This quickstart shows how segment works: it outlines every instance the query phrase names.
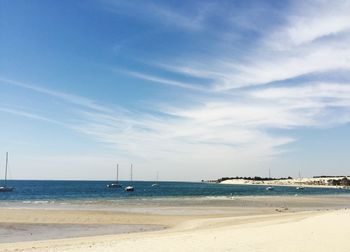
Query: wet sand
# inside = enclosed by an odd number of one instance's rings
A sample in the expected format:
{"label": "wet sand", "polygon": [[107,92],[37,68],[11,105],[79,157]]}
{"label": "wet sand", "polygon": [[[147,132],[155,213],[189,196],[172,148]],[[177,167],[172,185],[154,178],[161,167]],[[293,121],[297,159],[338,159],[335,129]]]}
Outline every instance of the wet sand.
{"label": "wet sand", "polygon": [[0,226],[0,243],[11,243],[29,241],[34,241],[58,239],[93,236],[115,234],[139,232],[152,231],[164,229],[166,227],[159,225],[124,224],[111,224],[113,225],[105,224],[104,225],[98,224],[31,224],[9,223],[2,223]]}

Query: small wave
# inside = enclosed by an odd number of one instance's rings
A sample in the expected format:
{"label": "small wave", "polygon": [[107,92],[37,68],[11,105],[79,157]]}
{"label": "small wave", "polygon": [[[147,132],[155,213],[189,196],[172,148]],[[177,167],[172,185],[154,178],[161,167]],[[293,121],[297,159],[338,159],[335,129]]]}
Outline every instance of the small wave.
{"label": "small wave", "polygon": [[56,202],[54,201],[39,200],[35,201],[25,200],[27,201],[22,201],[23,204],[53,204]]}
{"label": "small wave", "polygon": [[46,201],[38,200],[39,201],[35,201],[31,202],[34,204],[48,204],[49,202],[50,201]]}

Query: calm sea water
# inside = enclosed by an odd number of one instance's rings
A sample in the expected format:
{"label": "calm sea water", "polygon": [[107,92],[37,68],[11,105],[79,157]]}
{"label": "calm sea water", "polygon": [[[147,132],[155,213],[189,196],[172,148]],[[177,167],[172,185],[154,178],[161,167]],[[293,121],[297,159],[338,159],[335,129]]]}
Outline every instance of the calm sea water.
{"label": "calm sea water", "polygon": [[[198,183],[180,182],[159,182],[159,187],[152,187],[153,182],[149,182],[137,181],[133,183],[135,190],[134,192],[125,192],[123,188],[113,189],[107,188],[108,181],[29,181],[11,180],[8,184],[17,188],[12,192],[0,193],[0,201],[21,201],[44,200],[67,200],[120,199],[135,198],[156,197],[211,196],[241,196],[286,195],[320,195],[343,194],[350,194],[350,190],[314,188],[306,188],[303,190],[297,190],[293,187],[277,187],[272,191],[267,191],[266,186],[232,185]],[[130,183],[121,181],[120,184],[126,187]]]}

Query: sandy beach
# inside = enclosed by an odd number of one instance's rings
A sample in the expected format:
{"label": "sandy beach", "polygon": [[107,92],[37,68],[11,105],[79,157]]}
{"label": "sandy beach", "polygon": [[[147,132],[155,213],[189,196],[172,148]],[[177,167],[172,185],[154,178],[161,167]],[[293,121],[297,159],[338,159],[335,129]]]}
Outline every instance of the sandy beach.
{"label": "sandy beach", "polygon": [[285,196],[275,197],[268,196],[264,197],[245,197],[209,199],[192,199],[150,200],[141,205],[131,200],[129,205],[116,206],[113,210],[108,203],[93,205],[71,204],[63,208],[56,205],[41,207],[28,207],[24,208],[17,205],[2,205],[0,211],[0,251],[7,251],[282,251],[316,251],[329,251],[333,248],[337,251],[349,251],[345,245],[350,234],[350,203],[348,196],[314,196],[292,197]]}

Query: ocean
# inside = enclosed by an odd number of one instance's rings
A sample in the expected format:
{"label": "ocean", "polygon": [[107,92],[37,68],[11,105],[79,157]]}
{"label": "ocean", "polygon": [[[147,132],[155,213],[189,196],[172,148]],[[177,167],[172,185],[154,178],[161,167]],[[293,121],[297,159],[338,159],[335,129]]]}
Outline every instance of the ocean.
{"label": "ocean", "polygon": [[122,189],[130,183],[127,181],[119,181],[123,188],[108,188],[105,186],[112,181],[54,181],[12,180],[7,182],[9,186],[14,186],[15,190],[11,192],[0,193],[0,201],[50,201],[89,200],[106,200],[136,198],[193,197],[248,196],[270,196],[274,195],[278,196],[287,195],[333,195],[346,194],[350,195],[350,190],[327,188],[306,188],[303,190],[296,190],[295,187],[274,187],[274,190],[268,191],[265,186],[247,185],[232,185],[184,182],[158,182],[159,186],[155,187],[150,186],[155,182],[145,181],[136,181],[132,183],[135,188],[135,192],[126,192]]}

